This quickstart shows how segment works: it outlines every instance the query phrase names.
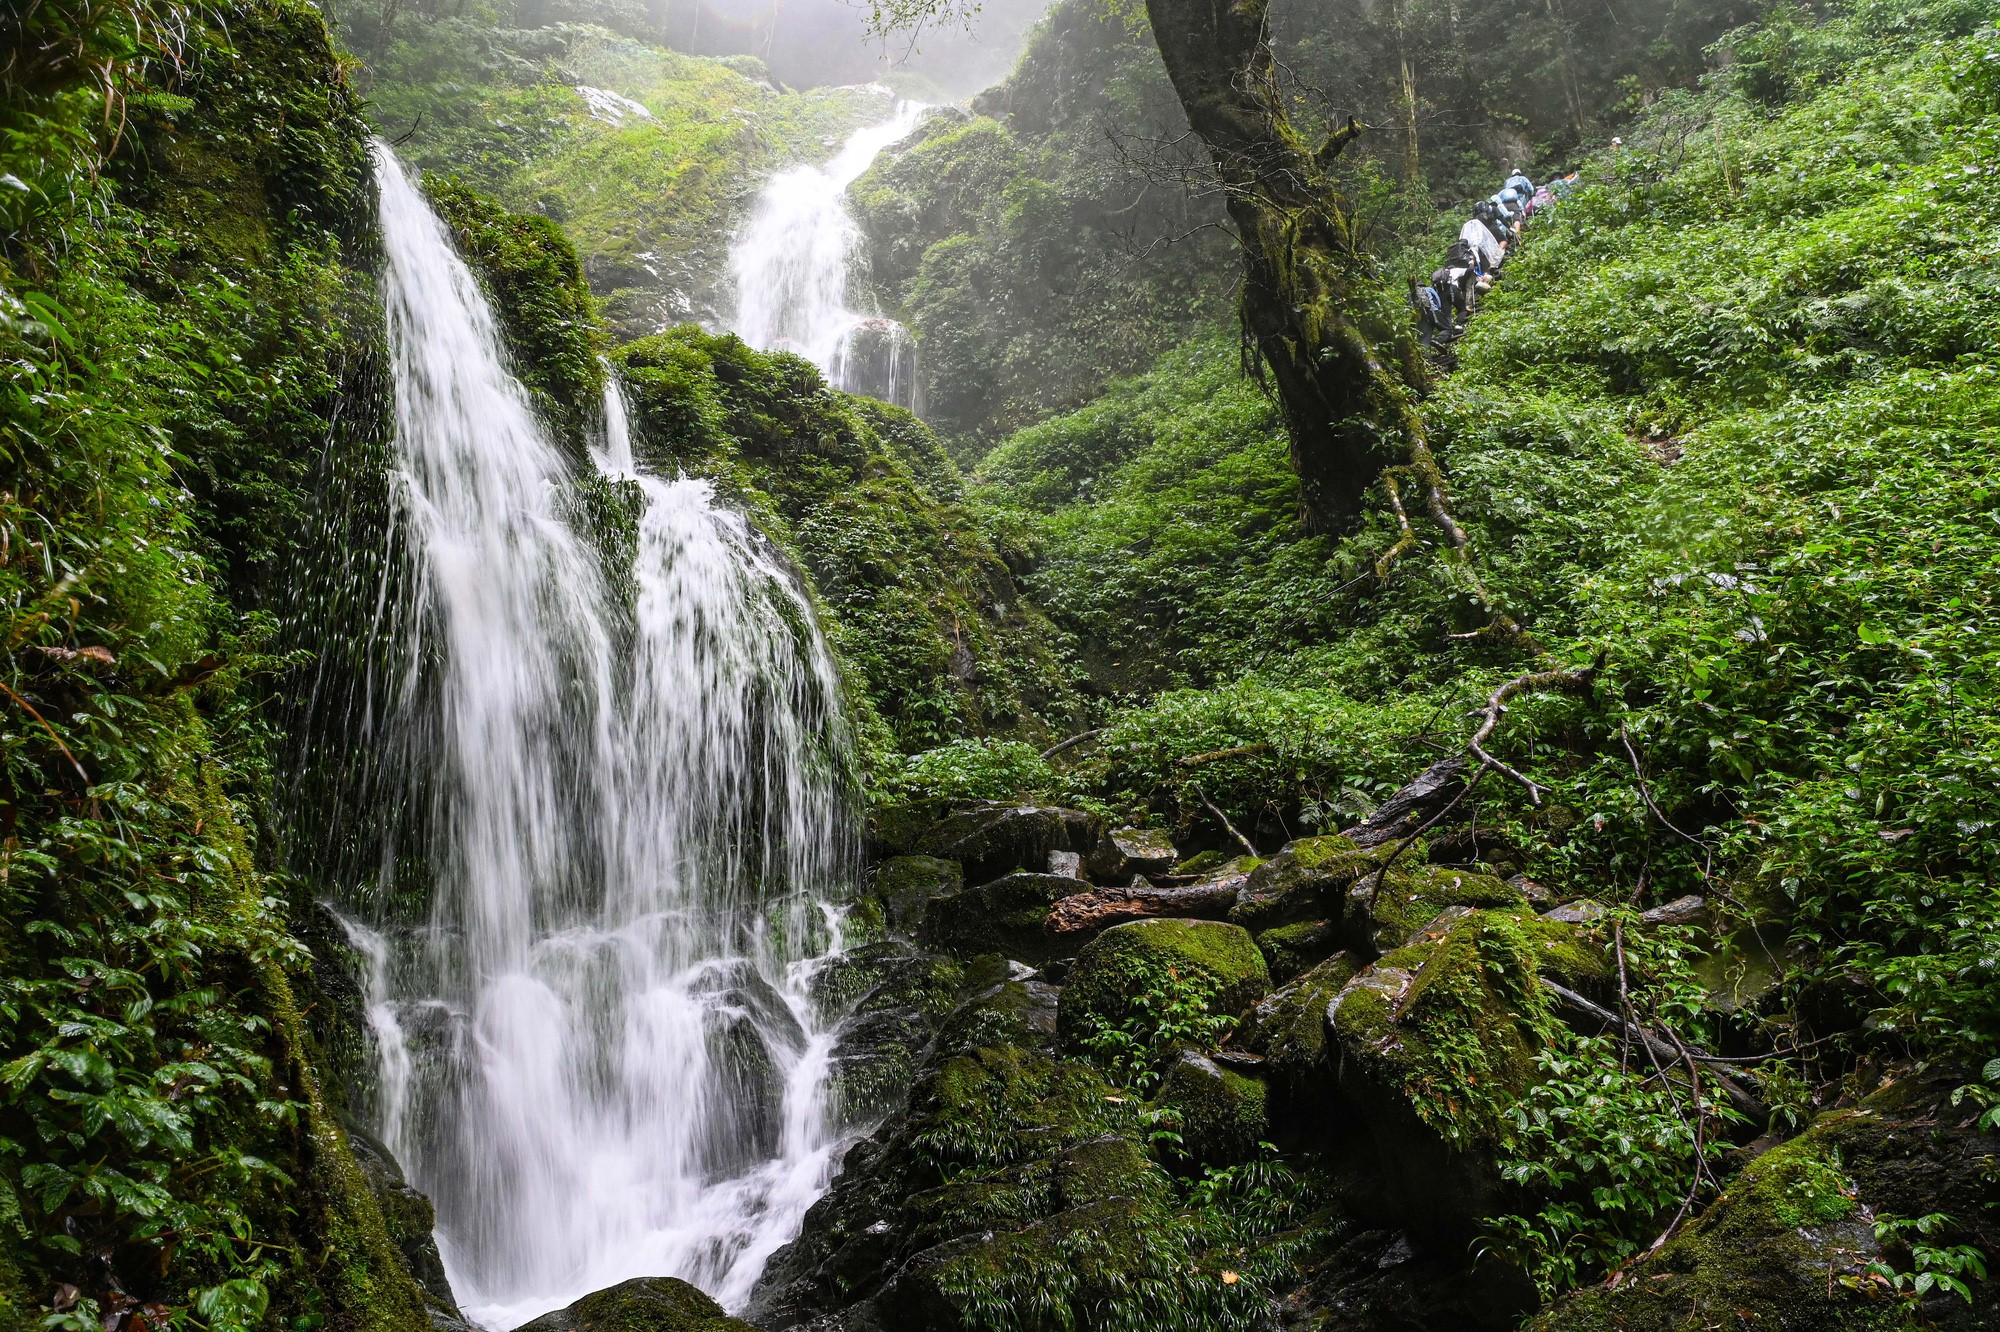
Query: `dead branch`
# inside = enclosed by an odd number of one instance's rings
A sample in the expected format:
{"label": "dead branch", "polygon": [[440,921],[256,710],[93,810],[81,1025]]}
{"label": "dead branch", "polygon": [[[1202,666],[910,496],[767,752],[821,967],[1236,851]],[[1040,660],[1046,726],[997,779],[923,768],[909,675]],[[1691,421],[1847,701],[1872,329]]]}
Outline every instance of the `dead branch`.
{"label": "dead branch", "polygon": [[74,755],[50,723],[20,694],[4,683],[0,683],[0,689],[16,702],[25,712],[41,725],[81,779],[88,783],[88,775]]}
{"label": "dead branch", "polygon": [[1100,727],[1070,737],[1043,751],[1040,756],[1043,761],[1047,761],[1066,751],[1103,735],[1110,728]]}
{"label": "dead branch", "polygon": [[1257,742],[1193,755],[1177,760],[1177,766],[1184,768],[1200,766],[1213,762],[1271,751],[1275,747],[1269,742]]}
{"label": "dead branch", "polygon": [[1588,684],[1599,668],[1594,665],[1579,669],[1559,668],[1525,674],[1508,681],[1495,690],[1484,707],[1473,714],[1485,719],[1468,743],[1468,750],[1483,766],[1493,768],[1508,776],[1527,789],[1532,804],[1539,808],[1544,788],[1521,772],[1490,754],[1484,747],[1507,709],[1506,702],[1522,692],[1577,688]]}
{"label": "dead branch", "polygon": [[1257,857],[1259,853],[1253,844],[1240,832],[1220,809],[1197,787],[1190,785],[1190,789],[1213,816],[1217,818],[1224,828],[1245,850],[1252,857]]}
{"label": "dead branch", "polygon": [[[1671,1064],[1682,1062],[1707,1065],[1730,1064],[1736,1061],[1710,1055],[1687,1046],[1669,1029],[1665,1038],[1604,1008],[1580,994],[1544,976],[1537,978],[1565,1007],[1617,1031],[1646,1050],[1655,1059]],[[1768,1121],[1769,1109],[1764,1103],[1731,1077],[1711,1070],[1712,1076],[1738,1112],[1760,1124]]]}

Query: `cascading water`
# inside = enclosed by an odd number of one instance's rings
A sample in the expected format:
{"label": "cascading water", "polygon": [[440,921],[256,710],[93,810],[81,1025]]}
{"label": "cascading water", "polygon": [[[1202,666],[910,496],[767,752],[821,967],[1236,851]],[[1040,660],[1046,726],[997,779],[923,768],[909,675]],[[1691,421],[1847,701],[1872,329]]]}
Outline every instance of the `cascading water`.
{"label": "cascading water", "polygon": [[387,147],[377,143],[385,296],[396,391],[396,504],[416,599],[399,654],[398,750],[422,796],[431,917],[420,926],[348,927],[370,968],[369,1015],[379,1050],[378,1130],[438,1208],[440,1243],[460,1305],[481,1324],[504,1329],[631,1276],[683,1276],[734,1308],[831,1178],[834,1137],[823,1103],[832,1038],[806,992],[814,969],[838,944],[838,913],[826,905],[851,869],[853,837],[836,677],[808,605],[741,516],[719,507],[707,482],[640,474],[615,388],[608,394],[598,474],[638,505],[636,552],[614,558],[579,531],[575,472],[504,365],[493,314],[433,212]]}
{"label": "cascading water", "polygon": [[916,408],[915,350],[907,330],[896,321],[850,310],[847,278],[862,237],[845,204],[845,193],[883,150],[910,134],[930,108],[920,103],[899,102],[890,120],[858,130],[827,165],[799,167],[779,173],[767,181],[746,231],[737,240],[731,260],[739,298],[733,330],[754,347],[795,352],[816,364],[834,387]]}

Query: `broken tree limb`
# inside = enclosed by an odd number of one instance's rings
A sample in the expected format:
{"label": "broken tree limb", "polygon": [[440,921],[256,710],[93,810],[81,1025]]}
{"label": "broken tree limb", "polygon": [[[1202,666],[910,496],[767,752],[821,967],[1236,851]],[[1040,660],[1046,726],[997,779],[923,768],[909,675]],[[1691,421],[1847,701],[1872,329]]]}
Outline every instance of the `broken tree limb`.
{"label": "broken tree limb", "polygon": [[1714,1065],[1736,1062],[1709,1055],[1686,1045],[1676,1036],[1670,1041],[1618,1015],[1580,994],[1544,976],[1539,978],[1541,985],[1548,989],[1565,1008],[1596,1021],[1646,1049],[1656,1060],[1669,1065],[1686,1061],[1710,1066],[1711,1074],[1736,1110],[1757,1124],[1767,1123],[1770,1114],[1768,1106],[1733,1078],[1714,1070]]}
{"label": "broken tree limb", "polygon": [[1582,668],[1558,668],[1521,675],[1504,683],[1495,690],[1484,707],[1475,711],[1473,715],[1482,717],[1483,721],[1468,743],[1468,751],[1485,767],[1494,769],[1508,776],[1527,789],[1532,804],[1539,807],[1544,787],[1516,769],[1490,754],[1484,746],[1507,710],[1506,701],[1524,692],[1539,692],[1551,689],[1573,689],[1587,685],[1596,674],[1598,663]]}

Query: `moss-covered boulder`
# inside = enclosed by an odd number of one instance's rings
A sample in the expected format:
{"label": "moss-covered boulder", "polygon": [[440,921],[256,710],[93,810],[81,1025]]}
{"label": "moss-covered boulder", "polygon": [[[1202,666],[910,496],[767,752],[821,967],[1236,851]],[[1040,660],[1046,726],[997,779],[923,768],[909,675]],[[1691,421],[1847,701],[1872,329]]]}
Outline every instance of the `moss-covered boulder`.
{"label": "moss-covered boulder", "polygon": [[685,1281],[670,1277],[636,1278],[586,1296],[572,1304],[527,1323],[520,1332],[757,1332],[750,1324],[727,1315],[720,1305],[698,1288]]}
{"label": "moss-covered boulder", "polygon": [[1497,878],[1457,868],[1426,864],[1404,868],[1400,865],[1382,878],[1378,889],[1373,874],[1355,880],[1346,891],[1340,918],[1344,945],[1368,953],[1384,953],[1400,947],[1451,907],[1506,908],[1526,906],[1526,899],[1519,889]]}
{"label": "moss-covered boulder", "polygon": [[1307,919],[1339,919],[1344,911],[1346,890],[1359,878],[1378,869],[1394,851],[1393,843],[1365,849],[1343,836],[1331,835],[1296,840],[1253,870],[1240,892],[1230,919],[1255,931]]}
{"label": "moss-covered boulder", "polygon": [[1328,958],[1265,997],[1252,1009],[1235,1036],[1235,1045],[1264,1059],[1269,1076],[1281,1082],[1300,1084],[1327,1071],[1327,1009],[1359,969],[1359,964],[1344,953]]}
{"label": "moss-covered boulder", "polygon": [[1879,1234],[1878,1222],[1942,1213],[1952,1220],[1921,1241],[1939,1248],[1967,1244],[1983,1250],[1989,1264],[2000,1251],[2000,1192],[1993,1139],[1975,1131],[1948,1102],[1952,1078],[1889,1088],[1854,1108],[1824,1115],[1802,1135],[1761,1155],[1727,1186],[1726,1192],[1655,1255],[1623,1274],[1616,1285],[1579,1290],[1530,1323],[1531,1332],[1667,1332],[1725,1316],[1730,1327],[1788,1332],[1886,1332],[1917,1326],[1960,1332],[2000,1326],[2000,1282],[1971,1282],[1972,1301],[1941,1292],[1906,1302],[1869,1271],[1872,1263],[1903,1274],[1916,1270],[1906,1240]]}
{"label": "moss-covered boulder", "polygon": [[958,862],[931,856],[912,855],[892,857],[881,862],[875,869],[874,892],[883,907],[885,921],[890,929],[906,935],[913,935],[921,929],[932,900],[957,892],[964,887],[964,871]]}
{"label": "moss-covered boulder", "polygon": [[1156,919],[1113,926],[1085,947],[1068,973],[1060,1004],[1058,1031],[1066,1042],[1077,1046],[1098,1030],[1119,1028],[1129,1020],[1157,1020],[1158,997],[1192,990],[1211,1015],[1238,1015],[1266,994],[1271,986],[1267,964],[1246,930],[1226,922]]}
{"label": "moss-covered boulder", "polygon": [[1019,872],[931,899],[921,935],[929,944],[968,957],[995,951],[1030,962],[1049,960],[1075,952],[1075,942],[1052,934],[1045,928],[1052,908],[1078,888],[1078,881],[1065,875]]}
{"label": "moss-covered boulder", "polygon": [[1051,1049],[1055,1043],[1059,989],[1035,979],[1010,978],[973,993],[944,1019],[939,1030],[939,1043],[944,1049],[1010,1048]]}
{"label": "moss-covered boulder", "polygon": [[1191,1162],[1206,1165],[1229,1165],[1253,1158],[1271,1131],[1264,1081],[1227,1067],[1202,1054],[1184,1049],[1170,1062],[1154,1100],[1154,1108],[1170,1115],[1180,1140],[1174,1155]]}
{"label": "moss-covered boulder", "polygon": [[[960,807],[927,829],[916,841],[915,851],[960,862],[969,881],[987,880],[1016,871],[1042,873],[1048,870],[1051,851],[1089,852],[1099,833],[1099,822],[1090,814],[1054,806],[984,803]],[[1069,880],[1070,891],[1075,891],[1075,880]]]}
{"label": "moss-covered boulder", "polygon": [[1605,957],[1573,927],[1546,921],[1527,910],[1459,909],[1355,975],[1327,1003],[1327,1055],[1342,1098],[1362,1120],[1375,1144],[1388,1203],[1411,1232],[1438,1246],[1468,1243],[1478,1234],[1481,1218],[1499,1211],[1500,1183],[1494,1158],[1509,1106],[1536,1079],[1535,1054],[1554,1033],[1551,995],[1537,980],[1546,973],[1572,988],[1597,989],[1610,973]]}
{"label": "moss-covered boulder", "polygon": [[1274,983],[1283,985],[1340,950],[1342,935],[1333,921],[1311,919],[1265,930],[1255,936],[1257,945],[1266,958]]}
{"label": "moss-covered boulder", "polygon": [[1174,866],[1180,857],[1169,834],[1165,830],[1128,827],[1108,830],[1085,858],[1084,867],[1093,879],[1103,883],[1122,886],[1134,876],[1164,873]]}

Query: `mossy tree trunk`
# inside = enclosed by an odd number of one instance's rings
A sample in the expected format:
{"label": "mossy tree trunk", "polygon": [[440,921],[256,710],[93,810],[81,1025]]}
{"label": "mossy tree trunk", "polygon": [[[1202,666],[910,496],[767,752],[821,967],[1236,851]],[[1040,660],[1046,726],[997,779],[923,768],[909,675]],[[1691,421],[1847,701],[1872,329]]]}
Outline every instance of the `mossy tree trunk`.
{"label": "mossy tree trunk", "polygon": [[1318,530],[1339,529],[1353,517],[1367,488],[1386,467],[1413,463],[1433,473],[1415,401],[1428,380],[1409,314],[1380,280],[1357,238],[1353,214],[1329,174],[1331,163],[1362,127],[1351,119],[1316,148],[1293,126],[1276,85],[1265,0],[1147,0],[1148,15],[1162,58],[1190,123],[1211,154],[1244,255],[1243,325],[1276,389],[1287,425],[1307,523]]}

